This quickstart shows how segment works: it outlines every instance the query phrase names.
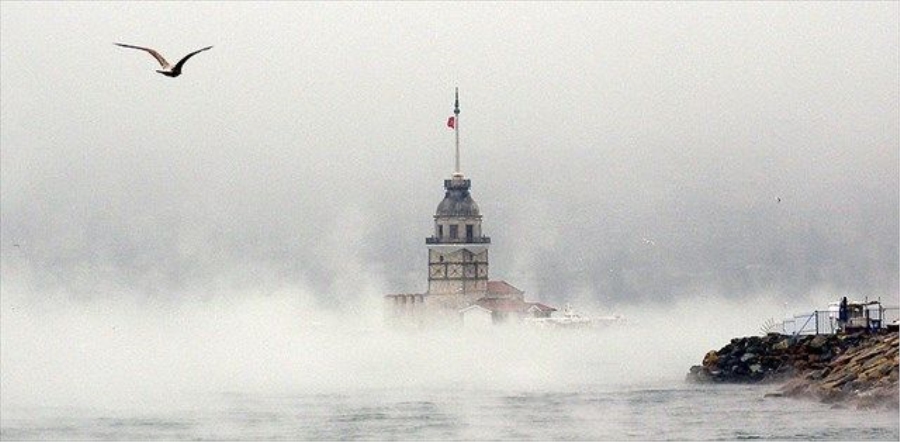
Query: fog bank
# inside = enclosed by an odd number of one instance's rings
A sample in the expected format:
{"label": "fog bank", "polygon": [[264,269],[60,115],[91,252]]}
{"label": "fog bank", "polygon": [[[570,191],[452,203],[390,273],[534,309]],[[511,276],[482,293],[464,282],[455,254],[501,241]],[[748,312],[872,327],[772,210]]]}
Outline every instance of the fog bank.
{"label": "fog bank", "polygon": [[3,332],[0,336],[0,383],[3,406],[64,406],[94,408],[138,407],[145,409],[189,403],[223,393],[271,394],[357,392],[375,389],[392,389],[398,392],[479,389],[530,391],[564,390],[579,385],[631,385],[682,382],[686,372],[707,350],[721,347],[730,337],[755,334],[765,318],[779,315],[783,308],[764,298],[751,302],[696,298],[664,308],[644,308],[619,312],[627,318],[626,323],[592,331],[523,329],[518,327],[498,327],[480,333],[466,330],[403,332],[383,328],[379,303],[360,304],[342,314],[315,308],[298,293],[217,297],[178,304],[125,301],[74,301],[51,309],[21,302],[28,298],[4,289],[2,294]]}

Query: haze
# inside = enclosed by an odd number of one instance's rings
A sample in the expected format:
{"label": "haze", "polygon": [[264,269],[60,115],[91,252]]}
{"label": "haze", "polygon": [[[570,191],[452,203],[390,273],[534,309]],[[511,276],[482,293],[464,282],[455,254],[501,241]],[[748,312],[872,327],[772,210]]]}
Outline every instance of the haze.
{"label": "haze", "polygon": [[[0,8],[0,386],[3,409],[23,412],[72,406],[174,410],[231,391],[293,392],[383,388],[431,394],[443,388],[539,389],[648,382],[681,382],[689,367],[733,337],[756,334],[765,320],[820,307],[841,295],[879,297],[897,305],[900,232],[900,39],[898,2],[794,3],[705,3],[167,2],[1,2]],[[426,238],[453,165],[453,133],[446,127],[456,86],[460,88],[462,164],[492,240],[491,275],[525,290],[528,298],[559,306],[569,301],[585,313],[622,313],[628,324],[596,334],[545,334],[501,328],[482,335],[430,332],[406,337],[381,327],[381,295],[426,290]],[[175,79],[160,76],[151,56],[112,43],[152,46],[172,60],[206,46]]]}
{"label": "haze", "polygon": [[[3,296],[21,295],[29,302],[121,298],[167,302],[212,296],[291,293],[318,307],[339,311],[389,292],[419,292],[425,290],[425,238],[453,163],[453,136],[444,124],[452,110],[453,88],[460,87],[462,162],[492,239],[491,278],[508,280],[534,298],[559,303],[574,299],[606,306],[670,303],[696,294],[744,299],[763,293],[778,300],[829,300],[840,294],[898,299],[899,88],[898,3],[317,3],[2,3],[0,216]],[[152,46],[173,60],[207,44],[215,47],[192,58],[179,79],[162,77],[148,54],[112,46],[113,41]]]}

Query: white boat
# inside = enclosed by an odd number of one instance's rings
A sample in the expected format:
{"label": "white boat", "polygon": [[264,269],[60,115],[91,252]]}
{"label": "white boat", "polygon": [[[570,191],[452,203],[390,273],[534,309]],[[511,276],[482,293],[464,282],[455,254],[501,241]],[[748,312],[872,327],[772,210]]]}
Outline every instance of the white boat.
{"label": "white boat", "polygon": [[601,326],[610,325],[616,323],[624,322],[624,318],[619,315],[596,317],[586,317],[579,314],[567,303],[562,313],[558,316],[534,318],[531,317],[523,319],[526,324],[542,328],[594,328]]}

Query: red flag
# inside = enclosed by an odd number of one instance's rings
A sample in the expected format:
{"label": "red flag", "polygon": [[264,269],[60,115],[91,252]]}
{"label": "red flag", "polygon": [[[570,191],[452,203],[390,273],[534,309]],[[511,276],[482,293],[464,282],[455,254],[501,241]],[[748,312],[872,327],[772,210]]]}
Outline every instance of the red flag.
{"label": "red flag", "polygon": [[450,116],[447,122],[447,126],[455,129],[456,122],[454,116]]}

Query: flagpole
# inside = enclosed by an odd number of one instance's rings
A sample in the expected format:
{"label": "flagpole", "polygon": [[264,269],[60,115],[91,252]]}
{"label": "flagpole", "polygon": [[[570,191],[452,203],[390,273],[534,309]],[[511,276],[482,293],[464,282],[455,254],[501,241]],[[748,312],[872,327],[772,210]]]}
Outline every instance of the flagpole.
{"label": "flagpole", "polygon": [[454,110],[455,120],[454,120],[456,140],[455,141],[455,174],[460,174],[460,161],[459,138],[459,116],[460,112],[459,107],[458,90],[457,86],[455,97],[455,106]]}

